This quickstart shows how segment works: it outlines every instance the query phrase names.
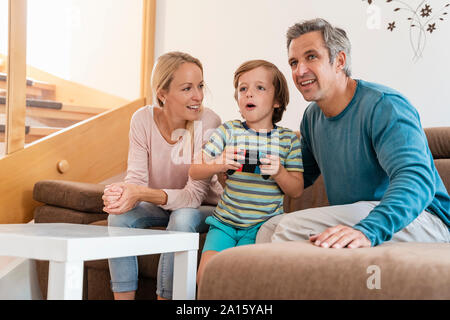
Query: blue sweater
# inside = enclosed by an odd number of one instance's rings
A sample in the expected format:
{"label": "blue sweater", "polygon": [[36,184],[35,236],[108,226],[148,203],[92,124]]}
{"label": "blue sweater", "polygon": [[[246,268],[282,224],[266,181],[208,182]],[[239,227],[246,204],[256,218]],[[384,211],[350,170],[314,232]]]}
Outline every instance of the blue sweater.
{"label": "blue sweater", "polygon": [[450,198],[442,181],[434,165],[433,159],[417,111],[406,98],[396,91],[381,85],[358,80],[355,94],[348,106],[336,117],[326,117],[315,102],[311,103],[306,110],[301,125],[301,142],[303,158],[305,187],[311,185],[319,175],[323,174],[326,190],[330,205],[337,205],[353,203],[359,201],[381,201],[379,205],[372,210],[368,216],[352,227],[364,233],[374,246],[391,239],[392,235],[407,226],[425,209],[441,218],[446,225],[450,227]]}

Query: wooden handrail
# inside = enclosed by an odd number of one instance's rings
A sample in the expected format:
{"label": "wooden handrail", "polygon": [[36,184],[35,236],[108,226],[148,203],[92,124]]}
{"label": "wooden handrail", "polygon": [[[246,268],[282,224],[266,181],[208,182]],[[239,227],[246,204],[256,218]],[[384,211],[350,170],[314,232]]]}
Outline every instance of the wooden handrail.
{"label": "wooden handrail", "polygon": [[[126,171],[128,147],[128,134],[131,117],[136,110],[145,105],[145,99],[141,98],[121,107],[108,111],[64,129],[33,143],[21,150],[0,159],[0,176],[2,180],[0,187],[0,223],[26,223],[33,219],[33,209],[40,204],[32,199],[32,191],[35,183],[40,180],[47,179],[57,179],[87,182],[100,182]],[[70,169],[61,175],[56,166],[62,160],[66,160],[70,164]]]}

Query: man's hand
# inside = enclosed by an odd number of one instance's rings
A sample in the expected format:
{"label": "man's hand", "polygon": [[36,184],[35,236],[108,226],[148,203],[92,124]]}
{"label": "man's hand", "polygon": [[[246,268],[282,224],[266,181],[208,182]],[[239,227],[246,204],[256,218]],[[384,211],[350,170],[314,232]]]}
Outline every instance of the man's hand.
{"label": "man's hand", "polygon": [[326,248],[345,248],[343,247],[351,248],[370,247],[371,243],[369,239],[360,231],[347,226],[339,225],[326,229],[325,231],[319,234],[311,236],[309,240],[314,243],[314,245]]}

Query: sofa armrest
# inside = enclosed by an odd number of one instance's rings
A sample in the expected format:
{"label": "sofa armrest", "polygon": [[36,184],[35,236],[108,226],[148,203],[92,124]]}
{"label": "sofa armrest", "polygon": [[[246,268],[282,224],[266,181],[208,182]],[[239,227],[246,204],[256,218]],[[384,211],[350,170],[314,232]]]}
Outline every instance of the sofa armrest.
{"label": "sofa armrest", "polygon": [[327,206],[329,205],[324,184],[323,176],[319,176],[312,186],[305,189],[302,195],[298,198],[292,198],[286,195],[284,199],[284,211],[287,213],[300,210],[311,208]]}
{"label": "sofa armrest", "polygon": [[377,247],[353,249],[327,249],[315,246],[308,241],[293,241],[278,243],[269,243],[241,246],[225,250],[214,256],[206,266],[199,287],[198,300],[227,300],[231,299],[242,300],[315,299],[450,299],[450,275],[448,271],[450,267],[450,244],[438,243],[385,243]]}
{"label": "sofa armrest", "polygon": [[104,185],[71,181],[57,180],[43,180],[36,183],[33,190],[33,199],[48,205],[89,213],[103,213],[103,203],[102,198],[104,187]]}

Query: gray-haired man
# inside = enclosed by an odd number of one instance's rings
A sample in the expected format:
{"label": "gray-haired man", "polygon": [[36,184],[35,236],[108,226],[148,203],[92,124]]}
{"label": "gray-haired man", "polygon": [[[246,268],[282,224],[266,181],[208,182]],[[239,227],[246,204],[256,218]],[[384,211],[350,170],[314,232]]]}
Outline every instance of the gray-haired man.
{"label": "gray-haired man", "polygon": [[305,187],[310,186],[321,173],[323,177],[330,206],[299,211],[272,218],[261,227],[256,242],[308,239],[318,246],[337,248],[347,247],[351,248],[375,246],[385,241],[450,242],[450,198],[436,169],[416,110],[405,97],[396,91],[385,86],[351,78],[350,54],[351,47],[345,31],[334,27],[321,18],[293,25],[287,32],[288,57],[294,83],[305,99],[312,102],[305,111],[301,125],[301,141],[303,158]]}

